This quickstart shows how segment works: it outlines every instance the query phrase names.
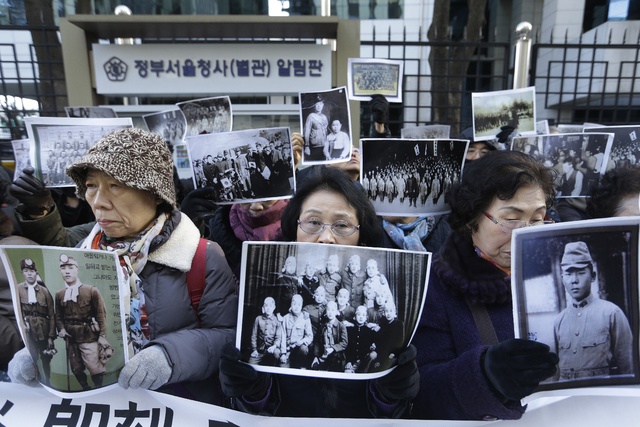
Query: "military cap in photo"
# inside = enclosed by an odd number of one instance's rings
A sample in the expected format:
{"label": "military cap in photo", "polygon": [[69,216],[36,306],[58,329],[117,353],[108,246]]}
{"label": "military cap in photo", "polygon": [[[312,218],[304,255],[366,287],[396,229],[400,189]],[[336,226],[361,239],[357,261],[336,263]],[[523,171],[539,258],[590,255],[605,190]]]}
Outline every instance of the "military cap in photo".
{"label": "military cap in photo", "polygon": [[20,261],[20,270],[29,269],[36,271],[37,270],[35,262],[30,258],[25,258]]}
{"label": "military cap in photo", "polygon": [[586,243],[581,241],[571,242],[566,244],[561,262],[561,266],[564,270],[572,268],[582,269],[592,265],[593,261]]}
{"label": "military cap in photo", "polygon": [[78,262],[74,259],[76,258],[71,257],[66,254],[61,254],[59,258],[60,262],[60,267],[67,265],[74,265],[78,268]]}

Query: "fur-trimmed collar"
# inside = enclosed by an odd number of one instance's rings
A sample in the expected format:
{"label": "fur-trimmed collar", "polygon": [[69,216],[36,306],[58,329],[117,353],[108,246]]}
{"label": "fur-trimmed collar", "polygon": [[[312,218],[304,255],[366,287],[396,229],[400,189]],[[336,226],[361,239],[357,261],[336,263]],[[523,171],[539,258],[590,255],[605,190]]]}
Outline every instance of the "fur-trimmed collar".
{"label": "fur-trimmed collar", "polygon": [[433,261],[433,272],[437,274],[443,287],[455,295],[468,299],[473,303],[483,303],[487,304],[498,303],[503,303],[511,299],[511,293],[510,278],[502,271],[476,254],[470,236],[454,231],[449,238],[442,252]]}
{"label": "fur-trimmed collar", "polygon": [[149,253],[149,260],[156,263],[177,269],[184,272],[189,271],[199,243],[200,236],[200,232],[187,215],[181,213],[180,220],[167,240],[162,243],[157,249]]}

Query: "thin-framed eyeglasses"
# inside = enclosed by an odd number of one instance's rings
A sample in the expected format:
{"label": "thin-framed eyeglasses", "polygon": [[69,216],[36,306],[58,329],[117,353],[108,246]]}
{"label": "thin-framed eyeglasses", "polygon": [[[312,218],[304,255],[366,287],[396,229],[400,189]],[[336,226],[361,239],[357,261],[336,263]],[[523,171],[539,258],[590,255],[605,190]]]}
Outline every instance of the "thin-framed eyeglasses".
{"label": "thin-framed eyeglasses", "polygon": [[360,225],[355,225],[343,220],[339,220],[332,223],[325,223],[318,221],[320,220],[309,218],[311,219],[297,220],[299,227],[308,234],[317,235],[321,234],[326,226],[329,226],[332,233],[338,237],[348,237],[354,234],[360,229]]}
{"label": "thin-framed eyeglasses", "polygon": [[534,226],[550,224],[554,223],[554,221],[549,219],[539,220],[532,221],[531,223],[521,220],[508,220],[498,221],[492,216],[486,212],[482,212],[486,217],[495,224],[501,227],[502,230],[507,234],[511,234],[513,230],[530,226]]}

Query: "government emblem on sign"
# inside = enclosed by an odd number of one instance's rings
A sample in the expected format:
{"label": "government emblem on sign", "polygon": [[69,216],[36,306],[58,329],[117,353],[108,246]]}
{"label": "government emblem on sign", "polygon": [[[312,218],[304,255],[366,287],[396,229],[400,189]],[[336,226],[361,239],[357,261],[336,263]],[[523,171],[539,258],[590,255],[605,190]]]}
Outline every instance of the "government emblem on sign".
{"label": "government emblem on sign", "polygon": [[128,67],[126,63],[119,58],[114,56],[110,59],[104,64],[104,69],[108,79],[111,81],[124,81],[126,78]]}

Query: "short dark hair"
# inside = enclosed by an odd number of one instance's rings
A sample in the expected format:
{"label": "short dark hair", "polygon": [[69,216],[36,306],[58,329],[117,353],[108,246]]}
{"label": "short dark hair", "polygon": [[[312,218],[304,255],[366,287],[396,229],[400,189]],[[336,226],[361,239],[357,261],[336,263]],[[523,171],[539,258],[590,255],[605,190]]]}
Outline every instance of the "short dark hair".
{"label": "short dark hair", "polygon": [[353,181],[347,173],[341,170],[324,166],[314,166],[306,173],[303,180],[298,183],[297,190],[283,212],[281,220],[281,227],[284,239],[288,241],[296,241],[297,231],[297,221],[300,217],[302,205],[309,196],[319,191],[324,190],[338,193],[343,195],[355,210],[360,227],[358,245],[363,246],[378,246],[382,238],[382,229],[373,206],[362,189]]}
{"label": "short dark hair", "polygon": [[522,186],[533,184],[541,188],[545,196],[547,209],[551,206],[555,197],[554,184],[555,172],[528,154],[516,151],[493,151],[465,166],[461,180],[450,188],[445,195],[445,200],[450,206],[452,211],[449,217],[449,223],[455,231],[476,231],[478,224],[478,217],[486,210],[496,197],[501,200],[510,200]]}
{"label": "short dark hair", "polygon": [[633,166],[618,168],[610,170],[603,175],[598,185],[592,189],[589,200],[587,198],[587,213],[592,218],[603,218],[616,216],[620,210],[620,206],[622,199],[626,197],[640,194],[640,168]]}

